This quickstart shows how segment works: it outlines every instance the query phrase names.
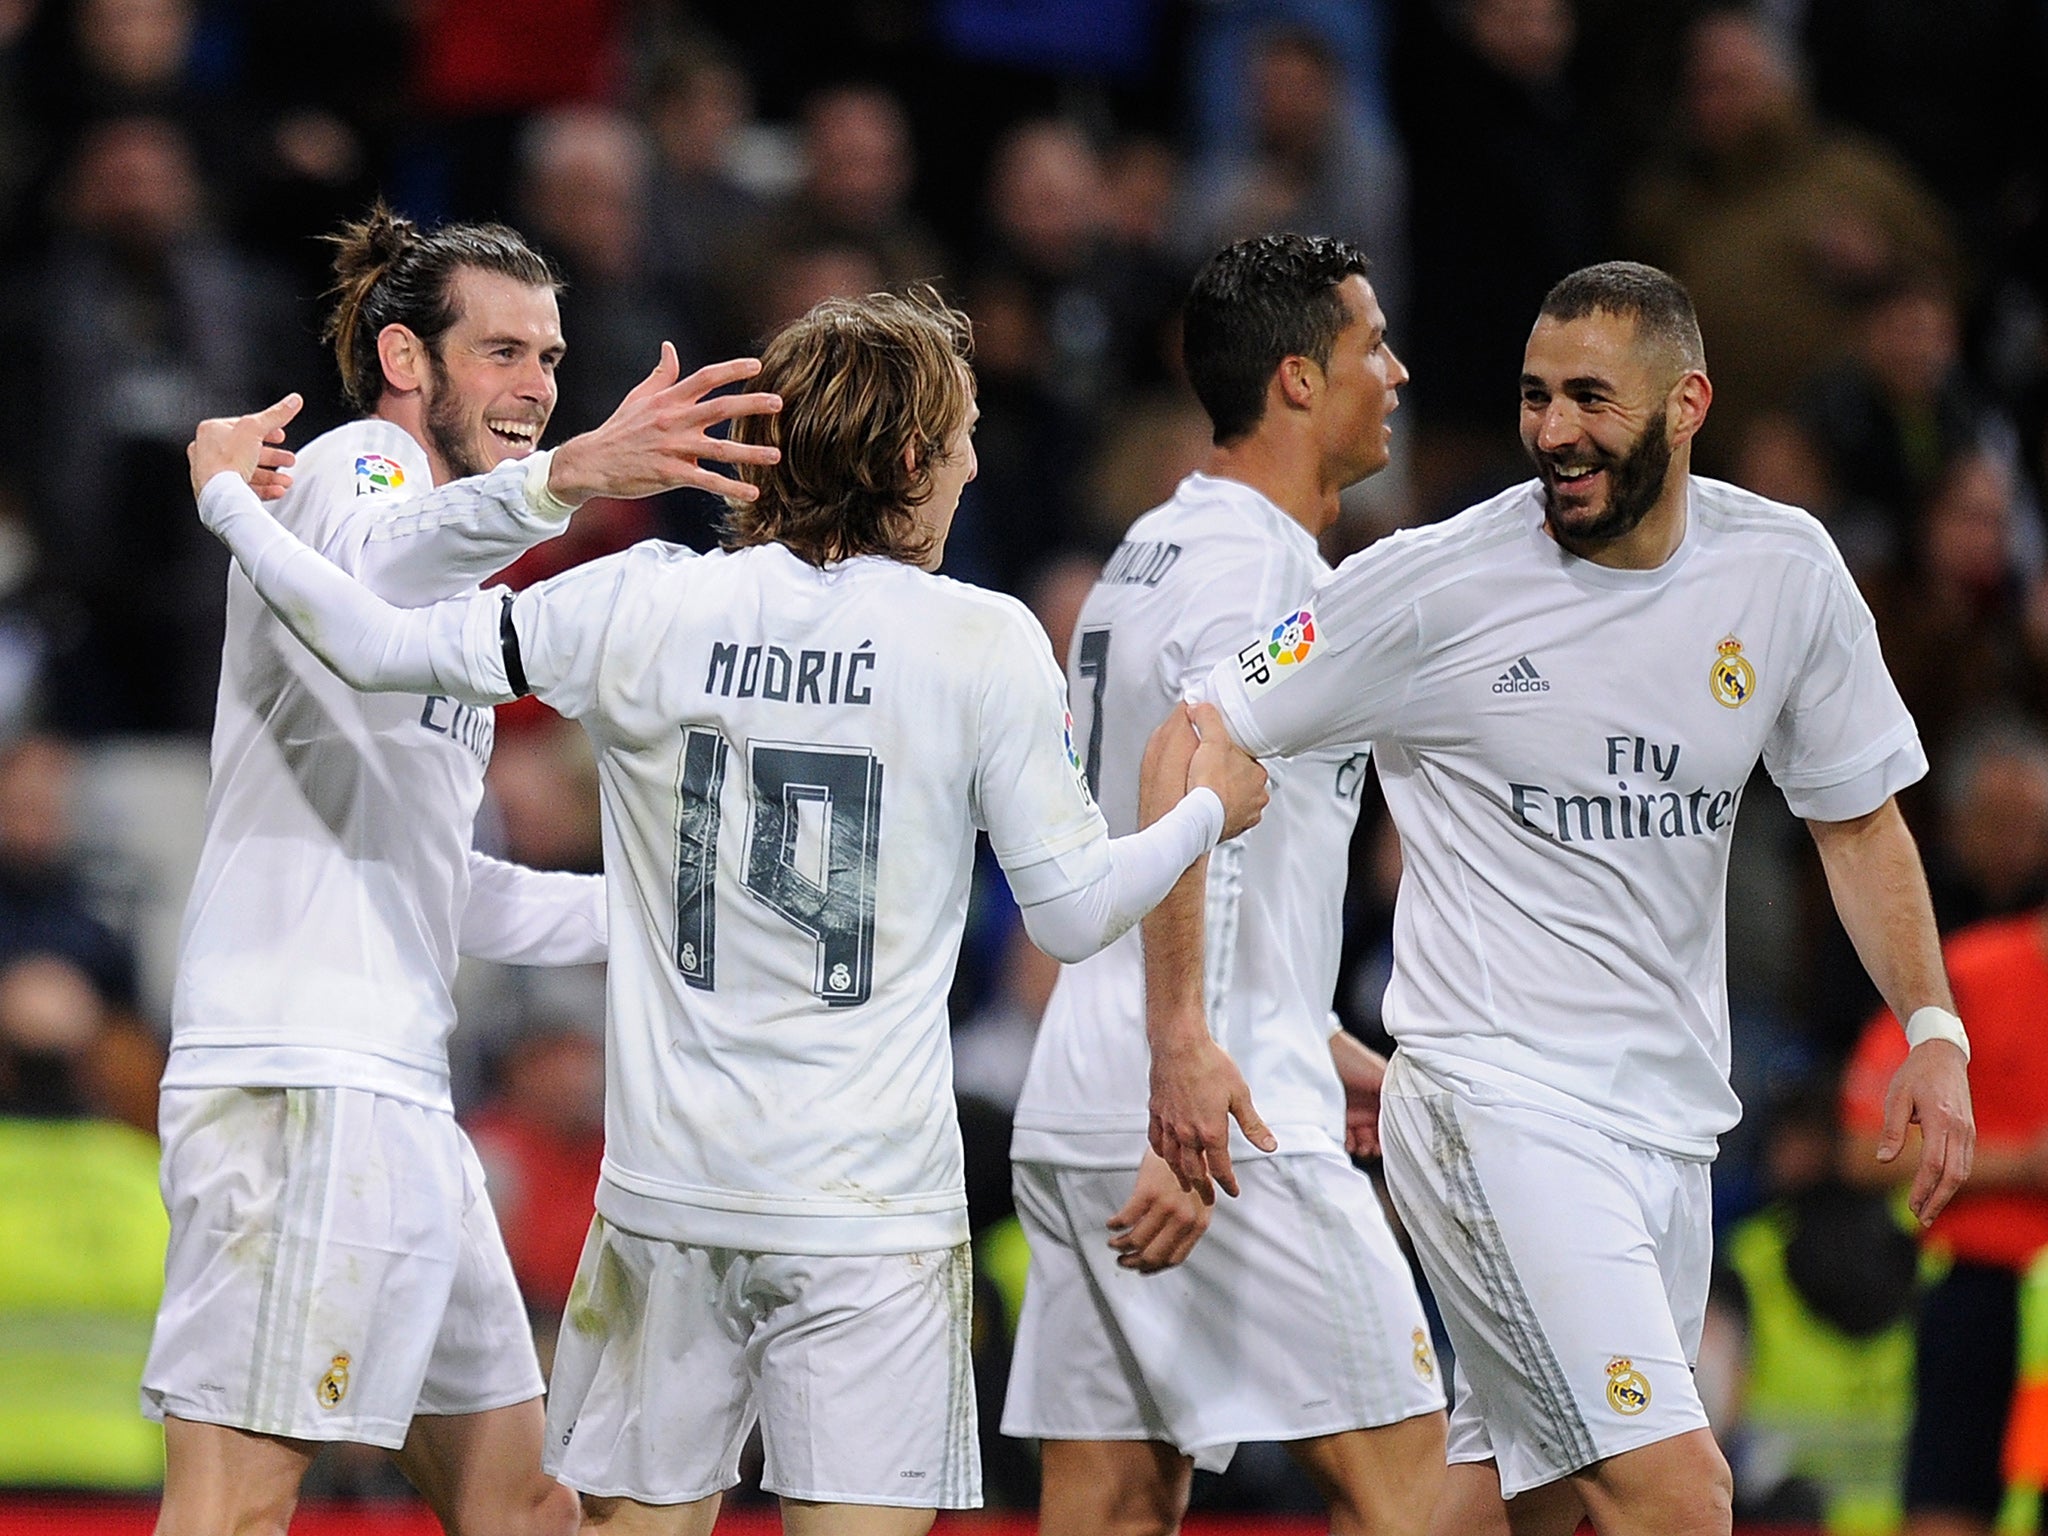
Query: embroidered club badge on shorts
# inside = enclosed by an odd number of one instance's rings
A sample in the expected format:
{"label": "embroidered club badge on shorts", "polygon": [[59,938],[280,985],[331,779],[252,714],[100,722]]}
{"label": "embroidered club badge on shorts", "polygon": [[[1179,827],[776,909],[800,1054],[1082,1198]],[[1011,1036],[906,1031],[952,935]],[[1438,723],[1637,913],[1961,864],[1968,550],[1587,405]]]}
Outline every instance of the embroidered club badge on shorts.
{"label": "embroidered club badge on shorts", "polygon": [[1618,1357],[1609,1361],[1605,1368],[1607,1376],[1606,1394],[1610,1407],[1622,1415],[1633,1417],[1645,1411],[1650,1402],[1651,1388],[1645,1376],[1634,1368],[1631,1359]]}
{"label": "embroidered club badge on shorts", "polygon": [[348,1388],[351,1357],[344,1353],[333,1357],[329,1369],[319,1380],[315,1388],[316,1397],[322,1407],[331,1410],[337,1407],[345,1398]]}
{"label": "embroidered club badge on shorts", "polygon": [[1436,1372],[1432,1349],[1427,1335],[1423,1329],[1415,1328],[1411,1335],[1413,1344],[1412,1363],[1419,1378],[1426,1382],[1433,1380]]}
{"label": "embroidered club badge on shorts", "polygon": [[392,492],[402,489],[405,483],[404,468],[396,461],[381,454],[365,454],[357,457],[355,463],[355,491],[358,496]]}
{"label": "embroidered club badge on shorts", "polygon": [[1742,642],[1731,634],[1718,643],[1718,655],[1711,669],[1709,681],[1710,691],[1717,702],[1731,709],[1739,708],[1749,700],[1756,688],[1756,674],[1751,664],[1742,654]]}

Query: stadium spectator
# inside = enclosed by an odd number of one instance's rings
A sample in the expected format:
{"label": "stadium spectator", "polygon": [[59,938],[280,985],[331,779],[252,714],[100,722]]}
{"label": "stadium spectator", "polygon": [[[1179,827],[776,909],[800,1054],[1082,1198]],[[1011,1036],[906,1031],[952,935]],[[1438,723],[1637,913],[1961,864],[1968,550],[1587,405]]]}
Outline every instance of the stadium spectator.
{"label": "stadium spectator", "polygon": [[1514,374],[1529,315],[1556,276],[1593,260],[1606,213],[1590,112],[1583,100],[1574,0],[1470,0],[1454,6],[1410,6],[1392,81],[1410,163],[1414,289],[1409,349],[1425,364],[1413,389],[1414,474],[1420,511],[1430,520],[1518,479],[1524,467],[1505,425],[1501,380]]}
{"label": "stadium spectator", "polygon": [[[2018,1298],[2020,1278],[2048,1245],[2048,1039],[2040,1024],[2048,1005],[2048,912],[2039,910],[1975,925],[1950,937],[1943,950],[1958,1004],[1971,1020],[1972,1082],[1980,1135],[1971,1181],[1925,1231],[1924,1243],[1948,1265],[1921,1301],[1915,1322],[1917,1399],[1908,1444],[1904,1497],[1910,1536],[1989,1536],[2004,1498],[2000,1461],[2018,1365]],[[1849,1132],[1843,1165],[1846,1178],[1869,1187],[1892,1188],[1908,1176],[1917,1149],[1912,1140],[1888,1163],[1872,1157],[1890,1109],[1885,1082],[1903,1055],[1903,1039],[1892,1014],[1873,1018],[1854,1055],[1844,1087],[1843,1114]]]}
{"label": "stadium spectator", "polygon": [[104,893],[95,889],[83,860],[73,813],[80,779],[77,751],[57,738],[31,735],[0,746],[0,965],[32,953],[62,957],[88,977],[95,990],[111,1004],[133,1008],[137,995],[137,961],[133,936],[107,920]]}
{"label": "stadium spectator", "polygon": [[1388,137],[1372,132],[1348,106],[1340,58],[1320,32],[1303,26],[1276,26],[1262,35],[1252,49],[1246,83],[1251,138],[1245,150],[1196,167],[1181,235],[1183,249],[1193,260],[1247,235],[1292,230],[1344,238],[1364,249],[1374,264],[1374,287],[1396,328],[1406,319],[1410,293],[1406,170],[1400,154]]}
{"label": "stadium spectator", "polygon": [[541,1332],[543,1365],[551,1359],[550,1342],[567,1303],[591,1219],[603,1149],[603,1048],[599,1033],[571,1021],[532,1027],[511,1043],[498,1066],[496,1091],[465,1119],[483,1166],[519,1288]]}
{"label": "stadium spectator", "polygon": [[93,1107],[92,1062],[108,1023],[105,1005],[84,973],[62,960],[40,955],[0,964],[0,1486],[140,1491],[156,1487],[163,1474],[163,1435],[135,1412],[135,1393],[161,1284],[166,1221],[156,1185],[156,1142],[148,1132],[101,1116]]}
{"label": "stadium spectator", "polygon": [[1713,1422],[1733,1465],[1737,1515],[1744,1521],[1818,1524],[1833,1536],[1868,1536],[1898,1529],[1905,1438],[1913,1401],[1911,1316],[1917,1294],[1917,1248],[1893,1196],[1844,1183],[1836,1095],[1832,1088],[1805,1087],[1780,1093],[1764,1110],[1763,1181],[1769,1205],[1734,1225],[1719,1244],[1709,1312],[1737,1334],[1740,1359],[1730,1412]]}
{"label": "stadium spectator", "polygon": [[[1837,494],[1864,516],[1879,515],[1896,556],[1911,558],[1915,514],[1955,459],[1978,450],[2004,460],[2008,484],[2018,490],[2018,434],[1963,365],[1960,315],[1949,284],[1930,273],[1902,273],[1886,278],[1855,318],[1850,351],[1807,383],[1795,404],[1801,424],[1823,456]],[[2043,541],[2038,516],[2028,495],[2012,535],[2028,575],[2040,565]]]}
{"label": "stadium spectator", "polygon": [[65,474],[30,473],[18,459],[12,469],[26,496],[48,579],[78,606],[80,658],[46,700],[49,721],[71,730],[204,732],[212,716],[220,640],[219,596],[226,571],[216,552],[192,537],[183,508],[181,448],[193,414],[275,391],[287,376],[312,370],[287,290],[223,239],[208,217],[206,192],[189,137],[172,118],[139,116],[106,120],[85,131],[66,164],[60,231],[10,306],[1,368],[21,418],[5,455],[51,455],[70,465]]}
{"label": "stadium spectator", "polygon": [[1958,263],[1944,213],[1895,156],[1817,120],[1801,90],[1796,60],[1760,18],[1739,10],[1713,10],[1693,25],[1686,40],[1680,152],[1650,167],[1627,200],[1622,242],[1633,253],[1672,272],[1693,293],[1715,378],[1716,408],[1698,443],[1701,473],[1725,475],[1751,416],[1790,403],[1800,384],[1840,352],[1862,298],[1889,273],[1909,265],[1953,277]]}

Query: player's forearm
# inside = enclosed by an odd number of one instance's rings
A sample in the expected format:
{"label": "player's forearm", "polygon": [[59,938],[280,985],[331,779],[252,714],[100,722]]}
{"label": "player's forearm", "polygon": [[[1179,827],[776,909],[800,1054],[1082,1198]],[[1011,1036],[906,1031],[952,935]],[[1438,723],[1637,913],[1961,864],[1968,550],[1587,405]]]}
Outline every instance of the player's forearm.
{"label": "player's forearm", "polygon": [[1852,822],[1808,822],[1818,847],[1838,916],[1869,976],[1898,1019],[1906,1020],[1922,1007],[1953,1008],[1925,877],[1915,844],[1893,799],[1877,810]]}
{"label": "player's forearm", "polygon": [[606,958],[608,923],[603,876],[534,870],[472,851],[470,855],[470,896],[464,911],[457,947],[464,956],[513,964],[549,966],[599,963]]}
{"label": "player's forearm", "polygon": [[438,693],[479,704],[502,702],[517,695],[505,683],[503,666],[492,647],[500,622],[501,598],[487,593],[412,610],[395,608],[304,544],[271,517],[245,482],[230,471],[209,479],[200,498],[201,519],[225,543],[263,600],[299,641],[342,679],[362,691]]}
{"label": "player's forearm", "polygon": [[1208,857],[1197,860],[1142,922],[1147,1036],[1154,1056],[1174,1047],[1208,1040],[1204,990],[1205,962],[1205,922]]}
{"label": "player's forearm", "polygon": [[1205,787],[1190,791],[1169,813],[1139,833],[1107,841],[1107,861],[1094,879],[1050,899],[1028,903],[1019,892],[1020,909],[1028,935],[1045,953],[1068,964],[1084,960],[1123,935],[1162,900],[1192,863],[1214,846],[1224,827],[1221,800]]}
{"label": "player's forearm", "polygon": [[401,505],[397,511],[365,526],[352,564],[355,573],[372,591],[401,607],[421,606],[465,591],[505,567],[526,550],[564,532],[578,501],[555,495],[549,477],[553,454],[543,451],[522,460],[508,460],[487,473],[451,482]]}

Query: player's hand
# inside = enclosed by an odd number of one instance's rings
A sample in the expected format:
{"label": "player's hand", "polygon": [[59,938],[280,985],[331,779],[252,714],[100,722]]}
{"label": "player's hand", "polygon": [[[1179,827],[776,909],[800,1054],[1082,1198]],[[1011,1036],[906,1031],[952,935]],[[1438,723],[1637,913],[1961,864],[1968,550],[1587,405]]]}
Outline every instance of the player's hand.
{"label": "player's hand", "polygon": [[195,498],[213,476],[228,470],[242,477],[266,501],[278,500],[290,487],[289,467],[296,461],[293,454],[282,447],[286,425],[299,413],[304,400],[292,392],[262,411],[242,416],[206,419],[199,424],[186,452]]}
{"label": "player's hand", "polygon": [[1200,704],[1192,709],[1191,722],[1201,738],[1189,764],[1189,787],[1205,786],[1216,792],[1225,809],[1224,840],[1234,838],[1257,823],[1270,798],[1266,770],[1231,741],[1221,713],[1211,704]]}
{"label": "player's hand", "polygon": [[1182,1188],[1197,1193],[1205,1204],[1213,1204],[1217,1185],[1234,1198],[1239,1192],[1229,1153],[1229,1124],[1234,1117],[1249,1140],[1263,1151],[1274,1151],[1279,1144],[1254,1107],[1249,1090],[1235,1063],[1203,1030],[1181,1032],[1185,1041],[1152,1050],[1148,1137],[1151,1147],[1174,1173]]}
{"label": "player's hand", "polygon": [[1354,1036],[1340,1029],[1330,1037],[1330,1049],[1345,1096],[1346,1151],[1356,1157],[1378,1156],[1381,1150],[1379,1131],[1381,1091],[1388,1064],[1386,1058],[1366,1046]]}
{"label": "player's hand", "polygon": [[1921,1131],[1921,1158],[1909,1192],[1909,1206],[1924,1225],[1932,1222],[1969,1176],[1975,1149],[1975,1129],[1964,1054],[1950,1041],[1934,1039],[1914,1047],[1891,1080],[1885,1096],[1883,1126],[1876,1154],[1879,1163],[1891,1163],[1904,1148],[1908,1124],[1918,1124]]}
{"label": "player's hand", "polygon": [[755,376],[762,367],[758,359],[744,358],[710,365],[679,381],[679,365],[673,344],[662,342],[660,359],[652,373],[627,394],[605,423],[556,449],[549,469],[549,490],[574,505],[598,496],[638,498],[688,486],[730,498],[753,500],[756,488],[703,466],[702,460],[762,465],[778,462],[781,450],[769,445],[741,443],[710,435],[711,428],[741,417],[775,413],[783,406],[779,395],[758,393],[711,396],[713,391]]}
{"label": "player's hand", "polygon": [[1114,1234],[1108,1245],[1119,1253],[1118,1266],[1149,1274],[1175,1266],[1186,1260],[1208,1227],[1214,1207],[1184,1187],[1162,1159],[1148,1151],[1141,1163],[1131,1198],[1106,1224]]}

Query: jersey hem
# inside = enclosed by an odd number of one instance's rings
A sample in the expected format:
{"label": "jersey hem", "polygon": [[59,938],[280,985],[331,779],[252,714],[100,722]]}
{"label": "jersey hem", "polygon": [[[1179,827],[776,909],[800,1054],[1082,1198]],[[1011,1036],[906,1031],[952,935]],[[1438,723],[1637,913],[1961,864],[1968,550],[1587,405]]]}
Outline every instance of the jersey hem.
{"label": "jersey hem", "polygon": [[[1641,1123],[1620,1119],[1509,1069],[1415,1046],[1402,1045],[1393,1058],[1424,1079],[1423,1093],[1432,1090],[1482,1103],[1497,1104],[1563,1119],[1629,1145],[1687,1161],[1711,1164],[1718,1155],[1718,1133],[1705,1139],[1658,1133]],[[1412,1097],[1420,1095],[1394,1076],[1392,1062],[1385,1091]]]}
{"label": "jersey hem", "polygon": [[596,1191],[596,1210],[608,1223],[641,1237],[696,1246],[799,1255],[860,1257],[950,1249],[970,1240],[964,1193],[949,1195],[944,1209],[879,1210],[853,1202],[816,1202],[804,1214],[699,1203],[676,1195],[653,1195],[624,1188],[608,1169]]}

